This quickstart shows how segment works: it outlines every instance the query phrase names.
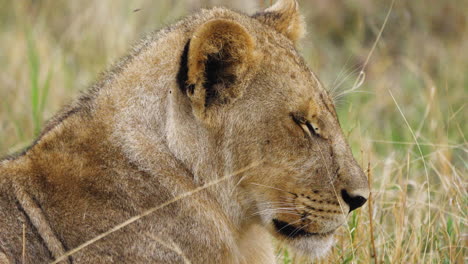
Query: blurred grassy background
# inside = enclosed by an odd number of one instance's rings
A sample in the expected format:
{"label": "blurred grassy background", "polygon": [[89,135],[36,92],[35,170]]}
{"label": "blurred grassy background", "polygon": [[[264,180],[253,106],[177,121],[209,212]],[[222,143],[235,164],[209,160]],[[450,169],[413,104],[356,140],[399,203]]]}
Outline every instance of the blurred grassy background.
{"label": "blurred grassy background", "polygon": [[[327,86],[343,96],[337,99],[341,123],[357,158],[365,169],[370,164],[372,191],[372,201],[351,215],[348,227],[343,229],[337,237],[338,242],[332,253],[317,263],[468,263],[468,249],[467,217],[468,211],[467,143],[468,45],[468,2],[463,0],[441,1],[396,1],[383,34],[365,70],[366,78],[362,86],[352,93],[345,93],[353,86],[376,38],[392,1],[352,0],[300,0],[301,8],[307,19],[308,35],[302,44],[301,50],[312,68]],[[63,0],[0,0],[0,155],[15,152],[30,144],[44,122],[96,79],[97,75],[120,57],[144,34],[164,26],[202,6],[221,4],[253,13],[256,7],[267,7],[270,1],[134,0],[67,1]],[[278,255],[279,263],[309,263],[300,259],[280,245]]]}

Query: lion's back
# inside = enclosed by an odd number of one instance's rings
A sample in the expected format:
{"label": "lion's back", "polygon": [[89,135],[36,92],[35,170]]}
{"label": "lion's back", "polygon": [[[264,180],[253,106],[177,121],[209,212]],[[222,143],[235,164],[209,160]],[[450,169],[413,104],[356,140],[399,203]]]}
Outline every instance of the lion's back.
{"label": "lion's back", "polygon": [[0,165],[0,264],[7,263],[16,263],[20,262],[27,263],[46,263],[52,261],[50,254],[44,245],[44,241],[38,240],[37,232],[28,220],[23,208],[21,204],[15,196],[14,187],[12,183],[13,179],[11,175],[6,173],[1,169],[6,165]]}

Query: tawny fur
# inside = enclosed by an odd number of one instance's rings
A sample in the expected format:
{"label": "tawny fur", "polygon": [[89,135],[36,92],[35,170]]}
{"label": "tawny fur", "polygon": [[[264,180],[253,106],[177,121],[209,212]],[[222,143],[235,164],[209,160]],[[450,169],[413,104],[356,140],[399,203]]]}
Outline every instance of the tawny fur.
{"label": "tawny fur", "polygon": [[[311,256],[323,255],[333,244],[332,232],[344,222],[349,208],[339,193],[344,189],[354,195],[368,196],[366,179],[353,157],[340,129],[333,104],[318,80],[305,64],[294,47],[302,32],[302,21],[295,0],[282,0],[274,7],[252,17],[221,8],[204,10],[144,39],[134,50],[88,92],[49,122],[36,142],[24,152],[1,160],[0,168],[0,262],[19,263],[25,258],[26,263],[47,263],[132,217],[203,185],[229,175],[233,176],[209,188],[173,203],[105,237],[67,257],[64,263],[275,263],[271,235],[288,242],[296,249]],[[313,235],[295,238],[287,238],[274,228],[273,219],[290,223]],[[260,164],[240,173],[235,173],[253,164]],[[316,132],[306,131],[309,127],[317,128]]]}

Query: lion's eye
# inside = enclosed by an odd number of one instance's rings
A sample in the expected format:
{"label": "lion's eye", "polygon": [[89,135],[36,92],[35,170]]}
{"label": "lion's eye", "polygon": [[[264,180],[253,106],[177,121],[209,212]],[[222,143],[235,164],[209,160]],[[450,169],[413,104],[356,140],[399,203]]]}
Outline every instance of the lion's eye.
{"label": "lion's eye", "polygon": [[321,136],[321,132],[319,127],[313,123],[305,119],[304,117],[300,116],[292,115],[293,119],[304,131],[309,137],[316,136],[320,137]]}
{"label": "lion's eye", "polygon": [[310,122],[307,122],[306,125],[308,129],[308,130],[310,133],[320,137],[321,136],[320,129],[319,127]]}

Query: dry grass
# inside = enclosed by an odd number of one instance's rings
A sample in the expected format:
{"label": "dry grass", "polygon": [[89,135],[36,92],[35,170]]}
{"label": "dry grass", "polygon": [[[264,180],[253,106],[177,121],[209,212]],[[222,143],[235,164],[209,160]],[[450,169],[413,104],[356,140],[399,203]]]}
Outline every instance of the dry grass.
{"label": "dry grass", "polygon": [[[396,1],[384,32],[364,70],[366,77],[360,88],[338,99],[340,120],[356,156],[364,169],[370,165],[372,201],[350,216],[349,225],[337,237],[338,243],[329,256],[317,263],[467,263],[468,245],[467,145],[468,37],[467,4],[462,1],[401,1]],[[144,33],[162,27],[187,13],[199,3],[195,0],[163,1],[136,0],[28,1],[0,0],[0,44],[3,51],[0,55],[0,155],[20,150],[29,144],[45,120],[92,83],[100,71],[106,68],[119,57]],[[303,54],[327,86],[339,95],[353,87],[383,23],[391,1],[354,0],[350,1],[328,0],[300,1],[308,22],[309,34],[302,46]],[[307,263],[281,247],[278,258],[285,263]]]}

